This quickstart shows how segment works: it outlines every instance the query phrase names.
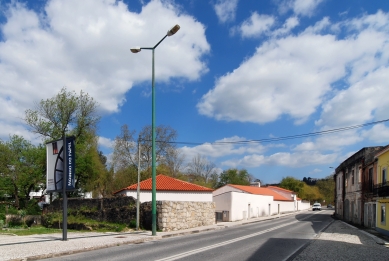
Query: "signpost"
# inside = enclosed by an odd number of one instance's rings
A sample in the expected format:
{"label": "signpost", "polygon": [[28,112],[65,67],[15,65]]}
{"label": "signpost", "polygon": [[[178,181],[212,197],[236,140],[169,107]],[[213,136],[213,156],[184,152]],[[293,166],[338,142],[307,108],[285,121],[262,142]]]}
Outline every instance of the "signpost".
{"label": "signpost", "polygon": [[62,192],[63,196],[63,241],[67,241],[67,191],[71,191],[75,190],[75,137],[67,137],[63,133],[63,139],[50,142],[46,144],[47,166],[47,192]]}

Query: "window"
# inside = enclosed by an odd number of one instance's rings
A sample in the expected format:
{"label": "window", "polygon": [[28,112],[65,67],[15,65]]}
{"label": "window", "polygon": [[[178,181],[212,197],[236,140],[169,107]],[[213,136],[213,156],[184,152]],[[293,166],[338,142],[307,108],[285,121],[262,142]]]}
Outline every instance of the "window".
{"label": "window", "polygon": [[348,182],[347,175],[346,173],[345,180],[345,187],[347,187],[348,186]]}
{"label": "window", "polygon": [[385,223],[386,217],[386,209],[385,205],[382,205],[381,208],[381,223]]}
{"label": "window", "polygon": [[387,181],[387,176],[386,173],[387,175],[386,170],[388,169],[384,168],[382,171],[382,184],[385,184]]}
{"label": "window", "polygon": [[362,177],[362,169],[363,168],[359,167],[358,180],[359,183],[361,183]]}
{"label": "window", "polygon": [[373,183],[374,185],[373,180],[373,168],[370,168],[369,171],[368,177],[369,191],[373,191]]}
{"label": "window", "polygon": [[351,173],[351,177],[352,185],[354,185],[354,168]]}
{"label": "window", "polygon": [[340,189],[340,185],[341,181],[340,180],[340,176],[338,179],[338,189]]}

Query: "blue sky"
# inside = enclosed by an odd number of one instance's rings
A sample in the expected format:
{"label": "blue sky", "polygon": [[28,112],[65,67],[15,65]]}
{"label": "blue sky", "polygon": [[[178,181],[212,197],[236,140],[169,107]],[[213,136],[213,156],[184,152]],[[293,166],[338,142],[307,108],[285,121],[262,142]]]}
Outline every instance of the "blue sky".
{"label": "blue sky", "polygon": [[[7,140],[10,134],[18,134],[37,143],[38,137],[28,131],[22,120],[25,110],[33,107],[36,102],[54,96],[64,86],[69,90],[84,91],[97,100],[102,118],[98,131],[100,148],[108,157],[112,152],[112,143],[124,123],[138,132],[142,127],[151,123],[151,52],[146,50],[134,55],[129,49],[135,46],[150,47],[155,45],[173,25],[178,24],[182,27],[175,35],[165,39],[155,51],[156,75],[156,123],[173,127],[179,134],[177,141],[195,143],[178,145],[187,162],[199,153],[215,163],[219,171],[231,168],[244,168],[265,183],[277,183],[285,176],[322,178],[331,174],[332,168],[363,147],[389,145],[389,124],[385,122],[331,134],[284,140],[244,144],[232,142],[279,138],[365,124],[389,119],[389,2],[380,0],[293,0],[245,1],[241,0],[175,1],[54,0],[22,1],[0,0],[0,104],[0,139]],[[222,141],[231,143],[223,145],[214,144]]]}

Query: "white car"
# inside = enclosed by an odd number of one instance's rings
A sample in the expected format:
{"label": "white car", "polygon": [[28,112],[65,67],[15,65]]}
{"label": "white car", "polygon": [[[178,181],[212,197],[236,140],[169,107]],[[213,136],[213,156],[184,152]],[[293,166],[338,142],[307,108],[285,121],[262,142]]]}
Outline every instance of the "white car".
{"label": "white car", "polygon": [[321,204],[319,203],[314,203],[312,207],[312,211],[319,210],[320,212],[321,208]]}

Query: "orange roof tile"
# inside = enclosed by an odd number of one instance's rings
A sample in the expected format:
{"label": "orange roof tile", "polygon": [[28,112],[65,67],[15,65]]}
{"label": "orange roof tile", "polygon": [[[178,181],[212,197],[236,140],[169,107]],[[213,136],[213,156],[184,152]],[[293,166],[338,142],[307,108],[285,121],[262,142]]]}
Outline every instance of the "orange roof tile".
{"label": "orange roof tile", "polygon": [[262,195],[266,195],[273,196],[274,200],[279,201],[291,201],[291,200],[270,189],[266,187],[255,187],[251,186],[237,185],[229,184],[227,185],[241,190],[252,194]]}
{"label": "orange roof tile", "polygon": [[266,186],[269,188],[273,188],[279,190],[285,191],[291,193],[296,193],[290,190],[285,189],[280,187],[274,186]]}
{"label": "orange roof tile", "polygon": [[[191,183],[160,174],[156,176],[156,190],[159,191],[192,191],[205,192],[209,192],[213,191],[212,189]],[[152,180],[151,178],[140,182],[140,190],[152,190]],[[120,190],[114,193],[115,194],[124,190],[136,190],[137,188],[137,183],[136,183]]]}

